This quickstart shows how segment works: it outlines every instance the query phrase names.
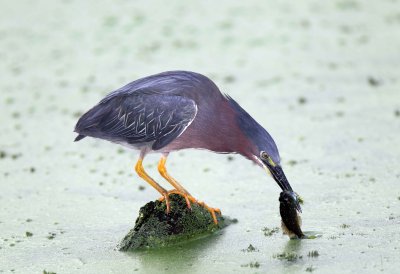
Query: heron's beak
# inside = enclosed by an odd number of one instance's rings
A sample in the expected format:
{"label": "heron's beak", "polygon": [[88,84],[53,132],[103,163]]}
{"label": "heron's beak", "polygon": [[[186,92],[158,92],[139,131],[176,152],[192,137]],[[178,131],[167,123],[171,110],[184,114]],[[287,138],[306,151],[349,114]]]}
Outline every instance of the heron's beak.
{"label": "heron's beak", "polygon": [[284,173],[280,165],[271,166],[273,165],[267,165],[268,169],[272,175],[274,179],[283,191],[289,191],[293,192],[293,190]]}
{"label": "heron's beak", "polygon": [[268,163],[267,166],[268,169],[272,175],[274,179],[280,187],[284,193],[285,191],[289,192],[292,197],[292,199],[296,209],[300,212],[302,212],[300,204],[296,194],[295,194],[282,169],[280,165]]}

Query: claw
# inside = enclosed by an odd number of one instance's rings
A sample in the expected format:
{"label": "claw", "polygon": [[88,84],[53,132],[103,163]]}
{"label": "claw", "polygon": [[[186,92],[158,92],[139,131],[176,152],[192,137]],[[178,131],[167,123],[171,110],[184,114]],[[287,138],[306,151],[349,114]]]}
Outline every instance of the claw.
{"label": "claw", "polygon": [[191,199],[192,201],[192,202],[196,202],[195,199],[187,194],[184,193],[177,190],[171,190],[162,195],[158,200],[162,202],[162,201],[166,200],[166,204],[168,199],[167,210],[169,207],[169,195],[173,194],[177,194],[183,196],[185,199],[187,206],[191,211],[192,207],[191,209]]}
{"label": "claw", "polygon": [[161,202],[165,200],[166,206],[166,213],[169,214],[170,212],[170,203],[169,196],[168,192],[166,193],[164,193],[163,196],[158,199]]}

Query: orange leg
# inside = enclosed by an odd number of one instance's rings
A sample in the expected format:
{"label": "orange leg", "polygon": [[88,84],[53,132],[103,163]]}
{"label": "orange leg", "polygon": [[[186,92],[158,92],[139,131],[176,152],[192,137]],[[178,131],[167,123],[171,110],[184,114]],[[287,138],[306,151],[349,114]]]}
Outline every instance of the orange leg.
{"label": "orange leg", "polygon": [[[189,192],[182,186],[173,178],[169,175],[166,169],[165,165],[167,158],[167,157],[163,155],[159,162],[158,166],[158,170],[161,176],[167,180],[175,189],[171,191],[174,191],[174,193],[182,195],[185,198],[188,208],[192,209],[191,208],[191,206],[189,196],[191,196]],[[172,193],[173,192],[169,193],[172,194]]]}
{"label": "orange leg", "polygon": [[158,170],[162,177],[166,179],[175,189],[167,192],[167,195],[162,195],[164,196],[159,199],[161,201],[166,200],[166,196],[170,195],[171,194],[178,194],[184,197],[186,201],[188,208],[191,209],[191,203],[195,203],[201,206],[202,206],[209,211],[212,217],[215,224],[219,224],[216,217],[216,213],[221,214],[221,212],[219,209],[210,207],[205,204],[204,202],[200,202],[192,196],[190,194],[186,189],[182,186],[173,178],[169,175],[166,169],[165,164],[167,159],[167,155],[163,155],[159,162],[158,166]]}
{"label": "orange leg", "polygon": [[142,164],[143,160],[143,156],[141,155],[139,158],[138,162],[136,163],[135,170],[140,177],[142,178],[153,187],[162,195],[166,202],[167,212],[168,214],[170,211],[169,195],[167,191],[162,187],[153,179],[146,173],[144,169]]}

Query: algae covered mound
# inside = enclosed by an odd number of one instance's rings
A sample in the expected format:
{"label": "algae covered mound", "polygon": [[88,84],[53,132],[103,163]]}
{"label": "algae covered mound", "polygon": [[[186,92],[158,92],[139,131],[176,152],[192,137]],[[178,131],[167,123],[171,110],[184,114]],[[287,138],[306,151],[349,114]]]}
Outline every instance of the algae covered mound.
{"label": "algae covered mound", "polygon": [[176,193],[169,196],[171,209],[169,214],[166,214],[166,206],[165,202],[155,201],[151,201],[142,207],[139,212],[139,216],[136,221],[135,226],[124,238],[119,245],[119,250],[124,251],[138,249],[144,247],[159,247],[168,246],[192,239],[198,238],[211,233],[220,229],[225,225],[225,219],[217,213],[218,225],[214,224],[211,214],[204,208],[194,203],[191,204],[192,210],[188,209],[184,198]]}

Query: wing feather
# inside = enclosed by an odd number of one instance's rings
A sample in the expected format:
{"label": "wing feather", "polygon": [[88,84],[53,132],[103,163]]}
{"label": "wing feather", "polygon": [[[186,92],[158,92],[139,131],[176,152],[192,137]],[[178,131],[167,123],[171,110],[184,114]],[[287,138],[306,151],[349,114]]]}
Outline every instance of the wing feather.
{"label": "wing feather", "polygon": [[181,96],[173,95],[165,95],[158,93],[147,92],[137,92],[132,94],[116,96],[106,101],[102,102],[84,114],[78,122],[75,131],[84,135],[105,139],[116,142],[125,142],[130,144],[147,143],[152,142],[152,149],[156,150],[160,149],[168,144],[180,135],[188,127],[195,117],[197,112],[197,106],[193,100]]}

